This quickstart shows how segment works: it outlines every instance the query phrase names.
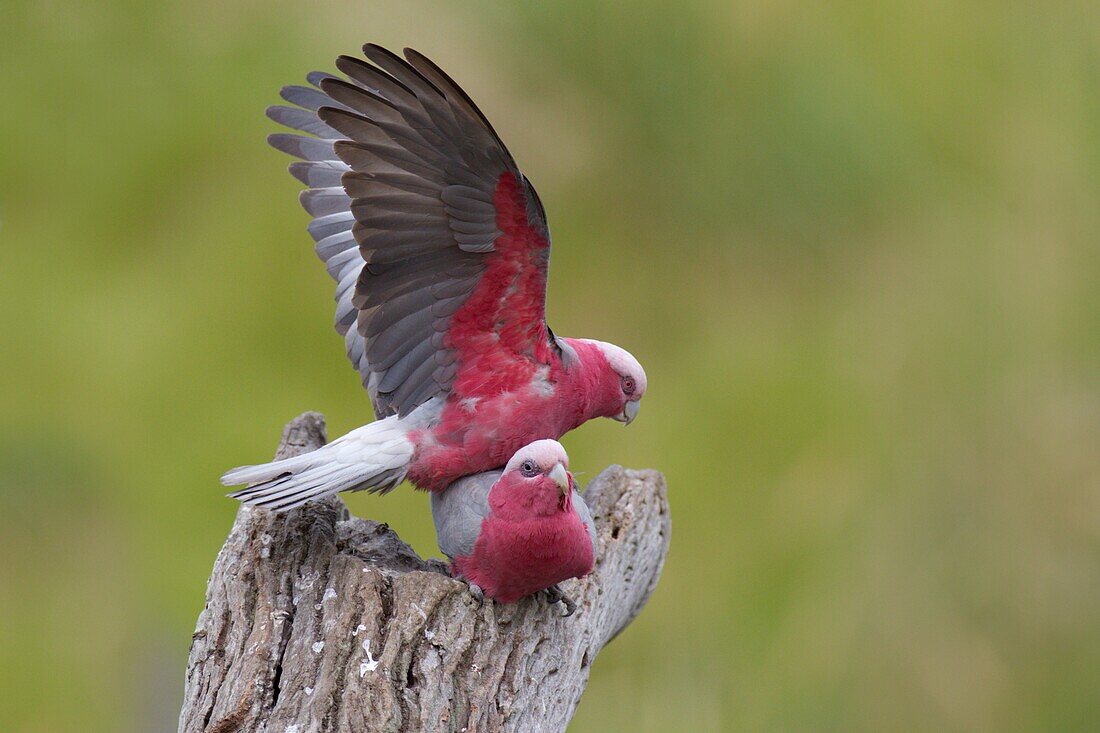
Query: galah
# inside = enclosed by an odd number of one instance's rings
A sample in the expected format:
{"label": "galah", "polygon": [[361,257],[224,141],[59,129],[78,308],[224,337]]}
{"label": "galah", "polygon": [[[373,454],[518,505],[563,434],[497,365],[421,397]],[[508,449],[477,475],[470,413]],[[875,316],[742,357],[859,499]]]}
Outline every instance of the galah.
{"label": "galah", "polygon": [[557,438],[591,418],[609,417],[629,424],[647,387],[645,371],[629,352],[606,342],[555,337],[544,317],[550,241],[543,205],[486,118],[456,83],[422,54],[406,48],[403,59],[377,45],[367,44],[364,59],[341,55],[335,64],[347,79],[316,71],[307,77],[312,86],[284,87],[282,97],[294,105],[269,108],[271,119],[309,135],[275,134],[268,139],[273,146],[302,160],[289,166],[292,174],[308,186],[300,200],[314,218],[309,226],[318,254],[337,283],[336,327],[371,399],[377,419],[306,455],[232,470],[221,478],[226,485],[251,484],[232,495],[248,504],[284,509],[342,490],[389,491],[406,478],[419,488],[439,492],[460,477],[504,466],[518,449],[538,439]]}
{"label": "galah", "polygon": [[542,590],[548,590],[552,601],[563,600],[570,614],[575,606],[556,587],[559,582],[588,574],[593,569],[596,539],[592,517],[583,497],[576,491],[564,448],[555,440],[538,440],[518,450],[503,469],[461,478],[444,491],[431,494],[431,506],[440,548],[452,561],[452,574],[469,582],[472,588],[500,602],[509,603]]}

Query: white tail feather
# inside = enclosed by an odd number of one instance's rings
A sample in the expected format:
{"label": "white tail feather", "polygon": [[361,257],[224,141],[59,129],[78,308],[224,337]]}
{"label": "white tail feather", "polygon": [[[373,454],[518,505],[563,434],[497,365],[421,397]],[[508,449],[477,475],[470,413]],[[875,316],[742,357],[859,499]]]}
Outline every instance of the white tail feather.
{"label": "white tail feather", "polygon": [[221,480],[226,486],[244,484],[248,486],[229,495],[249,505],[262,506],[278,511],[287,510],[321,497],[348,490],[369,490],[383,493],[393,489],[404,479],[414,447],[407,437],[410,424],[396,417],[390,417],[359,428],[310,453],[259,465],[238,467],[224,474]]}

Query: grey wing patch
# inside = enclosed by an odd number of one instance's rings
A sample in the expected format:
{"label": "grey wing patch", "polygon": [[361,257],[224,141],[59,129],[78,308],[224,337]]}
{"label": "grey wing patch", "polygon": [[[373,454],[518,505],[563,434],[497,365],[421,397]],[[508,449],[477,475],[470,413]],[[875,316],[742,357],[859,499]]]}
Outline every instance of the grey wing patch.
{"label": "grey wing patch", "polygon": [[511,171],[523,185],[532,226],[547,232],[542,205],[488,121],[461,88],[428,59],[408,49],[404,60],[374,44],[363,47],[367,60],[342,55],[335,64],[346,78],[315,71],[307,79],[312,86],[285,87],[281,96],[293,105],[269,108],[270,118],[305,135],[280,134],[269,137],[272,146],[302,160],[291,165],[291,173],[310,188],[302,193],[302,204],[314,218],[309,229],[332,278],[337,282],[335,328],[345,338],[345,350],[370,395],[378,417],[407,414],[432,397],[449,391],[456,370],[445,337],[451,317],[476,287],[498,235],[494,195],[500,175]]}
{"label": "grey wing patch", "polygon": [[454,482],[442,492],[433,492],[431,496],[431,508],[440,550],[449,557],[471,555],[481,530],[482,523],[489,513],[488,497],[491,488],[504,472],[497,470],[466,477]]}
{"label": "grey wing patch", "polygon": [[575,364],[579,363],[579,358],[575,350],[569,343],[555,335],[551,329],[547,326],[548,333],[552,344],[557,351],[564,367],[570,368]]}
{"label": "grey wing patch", "polygon": [[[301,160],[290,165],[290,173],[309,188],[301,193],[301,204],[314,217],[307,229],[315,242],[317,254],[336,283],[334,328],[344,339],[347,357],[359,372],[380,418],[383,414],[367,383],[371,374],[367,360],[365,340],[355,327],[358,311],[353,302],[355,286],[364,263],[353,233],[355,218],[350,209],[350,200],[343,188],[342,176],[351,169],[334,153],[333,144],[344,136],[320,120],[315,111],[323,105],[334,106],[338,104],[319,89],[320,80],[332,76],[321,72],[313,72],[307,77],[312,87],[290,86],[283,89],[280,96],[297,107],[274,106],[267,109],[267,116],[279,124],[317,137],[280,133],[269,136],[268,141],[275,148]],[[316,204],[324,196],[336,205],[324,210]]]}
{"label": "grey wing patch", "polygon": [[596,553],[597,545],[597,540],[593,517],[589,508],[582,494],[574,490],[572,499],[572,503],[574,510],[586,527],[592,544],[594,554]]}

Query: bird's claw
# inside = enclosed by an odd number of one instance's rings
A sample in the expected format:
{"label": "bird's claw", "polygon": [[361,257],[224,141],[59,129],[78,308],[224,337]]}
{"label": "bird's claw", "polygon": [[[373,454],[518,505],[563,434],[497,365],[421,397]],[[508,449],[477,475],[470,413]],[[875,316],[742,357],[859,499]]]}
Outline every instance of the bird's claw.
{"label": "bird's claw", "polygon": [[485,599],[484,593],[480,586],[471,582],[467,582],[468,588],[471,595],[475,600],[478,606],[480,607],[484,605]]}
{"label": "bird's claw", "polygon": [[547,597],[548,604],[552,605],[560,602],[564,604],[566,610],[562,617],[569,617],[576,611],[577,605],[570,597],[563,593],[558,585],[554,585],[544,590]]}

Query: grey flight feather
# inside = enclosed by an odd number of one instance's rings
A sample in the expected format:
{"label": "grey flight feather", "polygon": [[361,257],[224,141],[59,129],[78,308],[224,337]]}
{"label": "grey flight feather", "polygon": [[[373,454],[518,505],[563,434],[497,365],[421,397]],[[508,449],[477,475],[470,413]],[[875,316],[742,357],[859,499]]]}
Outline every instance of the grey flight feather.
{"label": "grey flight feather", "polygon": [[307,78],[311,86],[286,86],[281,95],[288,104],[268,108],[269,118],[302,134],[275,134],[268,139],[272,146],[300,160],[290,165],[291,174],[308,186],[300,202],[314,218],[309,228],[319,255],[337,283],[335,329],[344,337],[347,356],[359,373],[379,419],[394,414],[404,416],[431,398],[449,392],[456,371],[444,338],[450,319],[477,285],[499,234],[493,196],[501,174],[511,171],[524,188],[529,224],[549,240],[542,204],[486,118],[456,83],[425,56],[406,48],[404,59],[372,43],[363,48],[366,60],[342,55],[335,64],[347,78],[314,71]]}

